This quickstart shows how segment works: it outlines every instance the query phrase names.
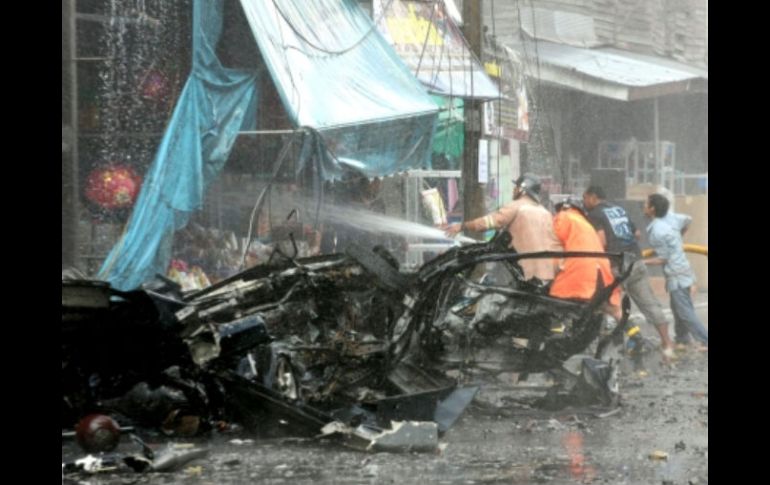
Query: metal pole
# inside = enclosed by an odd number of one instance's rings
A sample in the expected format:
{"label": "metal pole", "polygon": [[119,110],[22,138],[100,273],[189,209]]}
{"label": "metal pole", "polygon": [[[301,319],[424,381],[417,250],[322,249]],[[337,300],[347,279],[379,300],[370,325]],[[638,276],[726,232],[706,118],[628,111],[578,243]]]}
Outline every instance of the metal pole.
{"label": "metal pole", "polygon": [[70,84],[70,131],[70,177],[71,211],[68,223],[69,227],[66,231],[69,233],[71,248],[71,260],[66,263],[77,263],[79,246],[78,237],[79,233],[78,226],[80,205],[79,204],[79,177],[78,122],[77,71],[78,65],[76,60],[77,56],[76,27],[76,0],[67,0],[66,6],[67,10],[69,27],[68,50],[68,56]]}
{"label": "metal pole", "polygon": [[[484,196],[482,188],[478,181],[478,148],[481,132],[480,103],[473,99],[466,99],[464,111],[465,117],[465,139],[462,170],[463,204],[464,220],[467,221],[482,216],[486,212],[484,204]],[[468,0],[463,2],[463,32],[472,50],[480,60],[482,56],[482,41],[481,12],[482,0]]]}
{"label": "metal pole", "polygon": [[654,146],[655,174],[655,178],[659,184],[664,185],[664,179],[662,171],[660,155],[659,125],[659,98],[655,97],[653,100],[654,104]]}

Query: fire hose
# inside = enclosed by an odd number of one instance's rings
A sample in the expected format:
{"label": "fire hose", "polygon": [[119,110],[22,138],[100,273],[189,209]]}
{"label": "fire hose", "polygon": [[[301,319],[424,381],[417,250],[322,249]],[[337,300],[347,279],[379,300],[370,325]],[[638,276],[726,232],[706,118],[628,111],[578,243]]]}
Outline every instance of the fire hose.
{"label": "fire hose", "polygon": [[[708,256],[708,248],[706,245],[688,244],[684,244],[683,247],[684,251],[687,252]],[[649,258],[655,255],[655,251],[651,247],[646,249],[642,250],[642,258]]]}

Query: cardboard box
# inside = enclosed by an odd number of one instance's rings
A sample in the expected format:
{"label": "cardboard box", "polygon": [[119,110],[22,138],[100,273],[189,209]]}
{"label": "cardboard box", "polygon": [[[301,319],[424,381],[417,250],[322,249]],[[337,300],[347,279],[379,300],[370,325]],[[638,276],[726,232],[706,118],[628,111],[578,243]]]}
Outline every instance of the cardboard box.
{"label": "cardboard box", "polygon": [[[690,195],[684,195],[676,196],[674,200],[674,212],[690,215],[693,220],[683,239],[684,244],[694,244],[708,246],[708,194]],[[696,276],[698,289],[708,291],[708,256],[692,253],[686,253]],[[627,199],[645,201],[648,195],[657,192],[659,186],[649,183],[629,185],[627,189]],[[643,248],[648,246],[645,235],[644,233],[641,242]],[[647,225],[646,221],[639,227],[643,229]]]}
{"label": "cardboard box", "polygon": [[[685,196],[676,196],[675,203],[675,212],[690,215],[692,218],[692,222],[683,239],[685,244],[694,244],[708,246],[708,194]],[[708,290],[708,257],[701,255],[687,252],[687,256],[695,273],[699,289],[704,290]]]}

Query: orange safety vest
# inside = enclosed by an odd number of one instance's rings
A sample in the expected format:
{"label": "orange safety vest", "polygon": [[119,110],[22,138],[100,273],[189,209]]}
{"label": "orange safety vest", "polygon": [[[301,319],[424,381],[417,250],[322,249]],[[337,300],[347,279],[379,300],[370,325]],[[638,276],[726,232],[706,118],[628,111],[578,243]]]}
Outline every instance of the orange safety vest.
{"label": "orange safety vest", "polygon": [[[597,269],[606,287],[614,281],[610,266],[609,258],[597,258],[573,257],[566,258],[560,270],[556,275],[548,294],[555,297],[588,300],[594,296],[597,286]],[[604,252],[596,231],[587,219],[576,209],[570,208],[555,215],[553,222],[555,235],[561,242],[565,251],[585,251]],[[610,298],[610,304],[619,305],[620,301],[619,289],[615,289]]]}

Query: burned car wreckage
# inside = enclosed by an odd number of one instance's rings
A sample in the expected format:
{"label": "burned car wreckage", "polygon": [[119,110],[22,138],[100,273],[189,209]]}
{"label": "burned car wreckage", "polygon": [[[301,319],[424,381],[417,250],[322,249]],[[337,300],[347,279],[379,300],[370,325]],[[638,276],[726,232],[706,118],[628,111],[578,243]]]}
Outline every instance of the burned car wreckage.
{"label": "burned car wreckage", "polygon": [[[104,412],[122,416],[140,426],[159,427],[168,434],[190,435],[206,431],[217,423],[235,421],[251,429],[265,430],[268,422],[280,419],[318,435],[331,421],[352,428],[387,429],[392,421],[433,421],[439,433],[449,428],[472,400],[484,375],[506,371],[526,373],[558,369],[567,358],[583,351],[599,337],[604,318],[600,308],[627,273],[602,289],[588,303],[548,297],[546,290],[523,283],[516,261],[523,258],[596,257],[598,253],[515,253],[492,243],[479,243],[451,249],[411,273],[399,272],[398,263],[384,250],[352,246],[346,253],[296,259],[277,252],[268,264],[253,267],[201,291],[183,295],[176,286],[161,277],[132,292],[120,292],[101,281],[63,278],[62,285],[62,425],[64,429],[89,412]],[[624,304],[624,317],[612,334],[602,337],[597,354],[608,340],[621,333],[629,312]]]}

